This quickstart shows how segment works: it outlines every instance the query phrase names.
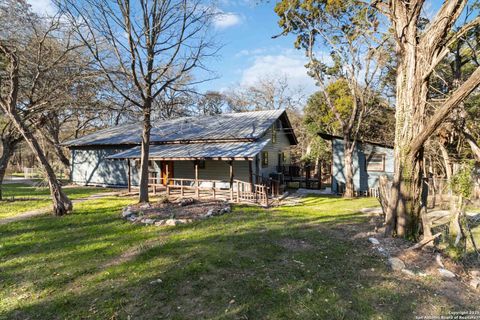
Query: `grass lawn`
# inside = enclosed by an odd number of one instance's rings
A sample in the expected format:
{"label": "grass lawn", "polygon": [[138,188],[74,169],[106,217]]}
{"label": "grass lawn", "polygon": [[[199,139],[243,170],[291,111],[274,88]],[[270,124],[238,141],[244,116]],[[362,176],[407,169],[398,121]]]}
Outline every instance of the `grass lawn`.
{"label": "grass lawn", "polygon": [[[0,219],[11,217],[27,211],[44,208],[52,205],[49,188],[37,188],[26,184],[18,183],[13,183],[11,184],[3,184],[2,187],[4,201],[0,201]],[[74,187],[63,188],[66,193],[72,200],[87,197],[93,194],[110,191],[109,189],[102,188],[74,186]],[[13,197],[21,200],[10,201]]]}
{"label": "grass lawn", "polygon": [[376,200],[367,198],[351,200],[326,197],[308,197],[302,206],[266,210],[255,207],[236,206],[231,214],[177,227],[136,226],[119,218],[120,209],[135,200],[111,197],[76,204],[74,213],[64,217],[43,216],[0,226],[0,319],[277,319],[414,319],[415,314],[425,315],[442,314],[447,310],[474,310],[475,306],[462,304],[454,299],[434,294],[435,283],[430,279],[409,280],[387,271],[384,262],[373,254],[365,238],[354,240],[349,235],[360,231],[369,218],[358,212],[361,207],[377,206]]}

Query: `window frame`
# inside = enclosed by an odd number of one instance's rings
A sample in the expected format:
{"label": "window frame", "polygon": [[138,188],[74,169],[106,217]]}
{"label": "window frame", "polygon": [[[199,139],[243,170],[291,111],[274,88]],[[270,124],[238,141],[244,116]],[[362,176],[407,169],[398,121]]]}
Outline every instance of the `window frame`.
{"label": "window frame", "polygon": [[262,151],[261,154],[261,164],[262,168],[268,167],[269,163],[269,155],[268,151]]}
{"label": "window frame", "polygon": [[276,144],[277,142],[277,129],[275,125],[273,125],[272,128],[272,144]]}
{"label": "window frame", "polygon": [[[385,172],[386,153],[371,153],[365,157],[365,170],[368,172]],[[379,161],[377,164],[382,166],[380,170],[378,167],[376,167],[372,169],[370,168],[369,170],[370,161],[374,156],[381,157],[381,165]]]}

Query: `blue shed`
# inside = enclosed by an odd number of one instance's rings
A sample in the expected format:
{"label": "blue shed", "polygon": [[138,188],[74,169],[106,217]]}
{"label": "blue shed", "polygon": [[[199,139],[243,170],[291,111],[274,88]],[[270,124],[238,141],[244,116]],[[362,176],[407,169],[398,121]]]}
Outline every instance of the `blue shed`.
{"label": "blue shed", "polygon": [[[380,176],[385,175],[390,179],[393,178],[394,170],[394,159],[393,146],[384,144],[357,140],[356,148],[352,157],[354,178],[354,188],[357,194],[371,194],[378,186]],[[322,133],[318,133],[322,138],[331,141],[332,155],[332,193],[343,193],[345,189],[344,150],[344,142],[343,137]]]}

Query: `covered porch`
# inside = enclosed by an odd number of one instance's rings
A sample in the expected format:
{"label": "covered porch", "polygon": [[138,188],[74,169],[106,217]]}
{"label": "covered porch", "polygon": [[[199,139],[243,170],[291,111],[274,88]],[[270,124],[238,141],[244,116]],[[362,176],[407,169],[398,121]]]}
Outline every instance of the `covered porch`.
{"label": "covered porch", "polygon": [[[267,142],[250,142],[212,143],[178,144],[151,145],[149,155],[149,187],[153,193],[164,192],[170,197],[180,197],[209,198],[227,200],[234,202],[249,202],[267,205],[270,198],[278,195],[279,191],[278,183],[272,179],[262,177],[258,175],[258,156]],[[128,185],[131,190],[132,172],[132,167],[138,167],[140,162],[140,148],[134,148],[110,157],[109,159],[126,160],[128,165]]]}

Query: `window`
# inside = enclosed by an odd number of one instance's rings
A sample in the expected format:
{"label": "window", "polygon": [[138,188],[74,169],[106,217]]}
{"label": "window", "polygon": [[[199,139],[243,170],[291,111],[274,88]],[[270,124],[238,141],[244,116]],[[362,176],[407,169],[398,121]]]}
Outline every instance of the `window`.
{"label": "window", "polygon": [[366,156],[366,170],[369,171],[385,171],[385,155],[383,154],[371,154]]}
{"label": "window", "polygon": [[273,126],[272,127],[272,143],[275,144],[277,140],[277,129],[275,125]]}
{"label": "window", "polygon": [[263,151],[261,155],[262,155],[261,164],[262,162],[262,167],[267,167],[268,165],[268,153],[267,151]]}

